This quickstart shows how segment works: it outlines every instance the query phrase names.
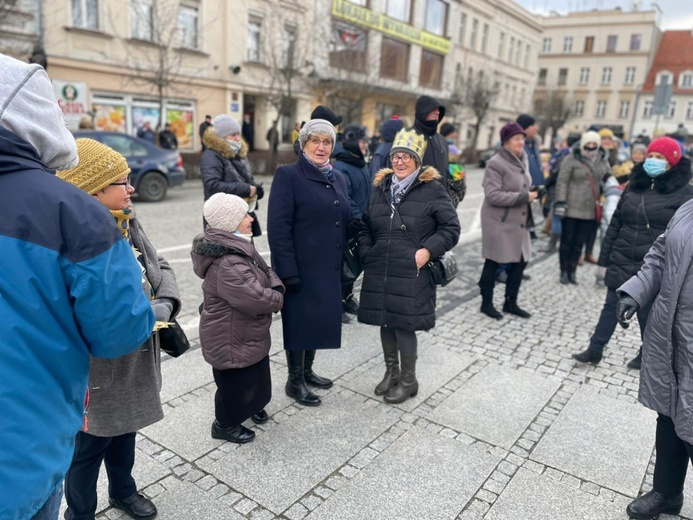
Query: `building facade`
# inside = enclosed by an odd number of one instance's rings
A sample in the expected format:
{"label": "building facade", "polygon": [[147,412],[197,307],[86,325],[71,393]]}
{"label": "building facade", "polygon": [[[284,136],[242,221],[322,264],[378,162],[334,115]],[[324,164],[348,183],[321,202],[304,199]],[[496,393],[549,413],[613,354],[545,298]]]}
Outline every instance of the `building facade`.
{"label": "building facade", "polygon": [[635,112],[638,91],[644,83],[661,39],[659,24],[661,14],[657,7],[648,11],[599,10],[575,12],[564,15],[555,14],[540,18],[543,29],[535,101],[536,112],[541,112],[542,103],[549,99],[559,101],[569,108],[564,125],[567,132],[581,132],[592,125],[609,126],[618,135],[628,137]]}
{"label": "building facade", "polygon": [[[642,90],[637,108],[637,116],[634,125],[634,133],[652,136],[676,133],[683,137],[693,134],[693,32],[689,30],[665,31],[655,58]],[[663,110],[659,111],[655,105],[655,91],[662,85],[669,85],[670,98],[661,104]]]}
{"label": "building facade", "polygon": [[457,7],[451,26],[453,37],[453,60],[452,97],[454,110],[451,116],[459,130],[462,147],[472,146],[479,112],[474,108],[485,101],[489,106],[478,129],[476,148],[480,150],[493,147],[499,139],[500,128],[507,122],[516,120],[519,114],[531,111],[536,76],[541,28],[538,17],[510,0],[482,0],[475,2],[454,2]]}
{"label": "building facade", "polygon": [[0,52],[19,59],[23,59],[30,56],[35,46],[40,45],[41,41],[41,0],[0,0]]}

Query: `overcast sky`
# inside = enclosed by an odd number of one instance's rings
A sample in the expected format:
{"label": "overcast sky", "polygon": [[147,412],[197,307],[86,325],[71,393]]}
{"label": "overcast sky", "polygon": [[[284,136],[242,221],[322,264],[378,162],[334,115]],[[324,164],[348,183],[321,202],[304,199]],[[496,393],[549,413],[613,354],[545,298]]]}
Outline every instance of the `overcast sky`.
{"label": "overcast sky", "polygon": [[[625,10],[630,10],[634,0],[514,0],[519,4],[531,11],[545,13],[552,9],[562,13],[572,10],[590,10],[595,8],[610,9],[619,6]],[[661,25],[662,29],[693,29],[693,0],[659,0],[658,3],[663,14]],[[654,2],[647,0],[640,0],[641,10],[649,10]]]}

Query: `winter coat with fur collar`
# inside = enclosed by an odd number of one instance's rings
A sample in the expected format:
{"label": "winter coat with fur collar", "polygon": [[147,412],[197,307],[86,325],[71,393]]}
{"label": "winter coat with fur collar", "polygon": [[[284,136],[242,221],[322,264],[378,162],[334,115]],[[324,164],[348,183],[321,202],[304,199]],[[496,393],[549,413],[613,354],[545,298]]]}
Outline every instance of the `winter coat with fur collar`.
{"label": "winter coat with fur collar", "polygon": [[364,323],[408,331],[429,330],[435,325],[436,287],[432,284],[428,265],[417,270],[415,252],[422,247],[428,249],[432,259],[438,258],[456,245],[460,235],[459,219],[445,188],[437,181],[441,176],[435,168],[424,166],[401,200],[395,213],[391,207],[391,189],[393,169],[382,169],[376,175],[368,207],[363,216],[364,227],[359,238],[359,253],[364,266],[364,277],[361,292],[358,319]]}
{"label": "winter coat with fur collar", "polygon": [[607,267],[605,283],[608,287],[615,290],[638,272],[642,265],[646,254],[658,236],[663,233],[678,208],[693,197],[693,187],[690,183],[692,177],[690,160],[683,158],[677,165],[652,180],[646,173],[642,164],[635,164],[631,174],[631,179],[617,206],[601,246],[599,265]]}
{"label": "winter coat with fur collar", "polygon": [[224,193],[236,195],[243,198],[250,198],[251,186],[255,184],[247,157],[247,144],[241,140],[241,149],[236,155],[226,140],[219,137],[215,132],[213,127],[209,127],[205,132],[202,140],[206,148],[200,158],[200,174],[204,189],[204,201],[216,193]]}

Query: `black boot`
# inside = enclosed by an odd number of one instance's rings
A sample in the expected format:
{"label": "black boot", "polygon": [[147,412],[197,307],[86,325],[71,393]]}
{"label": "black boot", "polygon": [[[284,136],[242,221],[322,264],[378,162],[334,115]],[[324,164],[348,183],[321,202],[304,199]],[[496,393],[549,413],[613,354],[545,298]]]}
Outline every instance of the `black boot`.
{"label": "black boot", "polygon": [[561,271],[560,278],[560,283],[566,285],[570,283],[569,276],[567,271]]}
{"label": "black boot", "polygon": [[392,387],[388,393],[384,396],[384,401],[391,404],[396,404],[401,403],[412,397],[416,396],[418,391],[418,382],[416,379],[416,367],[417,353],[407,354],[401,353],[401,377],[399,383]]}
{"label": "black boot", "polygon": [[225,440],[233,443],[242,444],[252,441],[256,433],[242,425],[225,426],[221,425],[215,420],[212,426],[211,432],[212,438],[216,439]]}
{"label": "black boot", "polygon": [[639,370],[641,369],[642,355],[642,350],[640,349],[636,357],[627,364],[627,367],[631,369]]}
{"label": "black boot", "polygon": [[571,284],[577,285],[578,283],[576,279],[576,274],[574,270],[569,272],[568,273],[568,279]]}
{"label": "black boot", "polygon": [[573,354],[572,358],[580,362],[585,363],[590,363],[595,365],[599,363],[602,358],[602,354],[596,352],[588,348],[588,349],[583,352],[577,354]]}
{"label": "black boot", "polygon": [[494,308],[492,298],[492,294],[490,295],[482,295],[482,304],[480,310],[481,312],[494,319],[499,320],[504,316]]}
{"label": "black boot", "polygon": [[383,344],[382,346],[386,368],[386,371],[382,381],[376,386],[374,393],[378,396],[386,395],[400,380],[400,374],[398,350],[397,345]]}
{"label": "black boot", "polygon": [[304,381],[309,385],[320,388],[329,388],[333,386],[333,381],[327,378],[321,377],[315,374],[312,369],[316,352],[315,350],[306,350],[304,356]]}
{"label": "black boot", "polygon": [[683,494],[669,497],[656,492],[652,490],[629,504],[626,510],[631,519],[638,520],[648,520],[657,518],[661,514],[677,515],[681,511],[683,503]]}
{"label": "black boot", "polygon": [[308,390],[304,378],[304,351],[294,351],[286,350],[287,361],[289,376],[285,388],[286,395],[293,398],[299,403],[308,406],[317,406],[321,404],[320,398]]}
{"label": "black boot", "polygon": [[154,518],[157,514],[157,508],[151,500],[138,493],[134,493],[133,495],[124,499],[116,499],[109,496],[109,505],[126,512],[131,518],[138,519],[147,519]]}
{"label": "black boot", "polygon": [[520,308],[517,304],[516,299],[506,298],[502,310],[504,312],[512,314],[522,318],[527,318],[532,317],[530,313]]}

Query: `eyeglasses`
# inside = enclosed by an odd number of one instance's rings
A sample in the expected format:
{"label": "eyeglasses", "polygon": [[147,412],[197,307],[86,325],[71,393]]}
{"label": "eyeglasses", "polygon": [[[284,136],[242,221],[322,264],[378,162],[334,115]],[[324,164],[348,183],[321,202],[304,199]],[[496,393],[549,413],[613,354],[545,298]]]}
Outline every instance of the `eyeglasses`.
{"label": "eyeglasses", "polygon": [[111,183],[108,185],[115,186],[125,186],[126,188],[131,187],[132,187],[131,181],[132,180],[128,177],[127,181],[123,182],[119,182]]}
{"label": "eyeglasses", "polygon": [[392,164],[394,164],[400,161],[404,164],[409,164],[413,158],[412,155],[407,154],[403,154],[401,155],[394,155],[390,157]]}
{"label": "eyeglasses", "polygon": [[331,148],[333,143],[334,142],[330,139],[326,139],[322,140],[320,138],[316,137],[311,137],[308,141],[308,142],[317,147],[317,146],[322,145],[327,148]]}

